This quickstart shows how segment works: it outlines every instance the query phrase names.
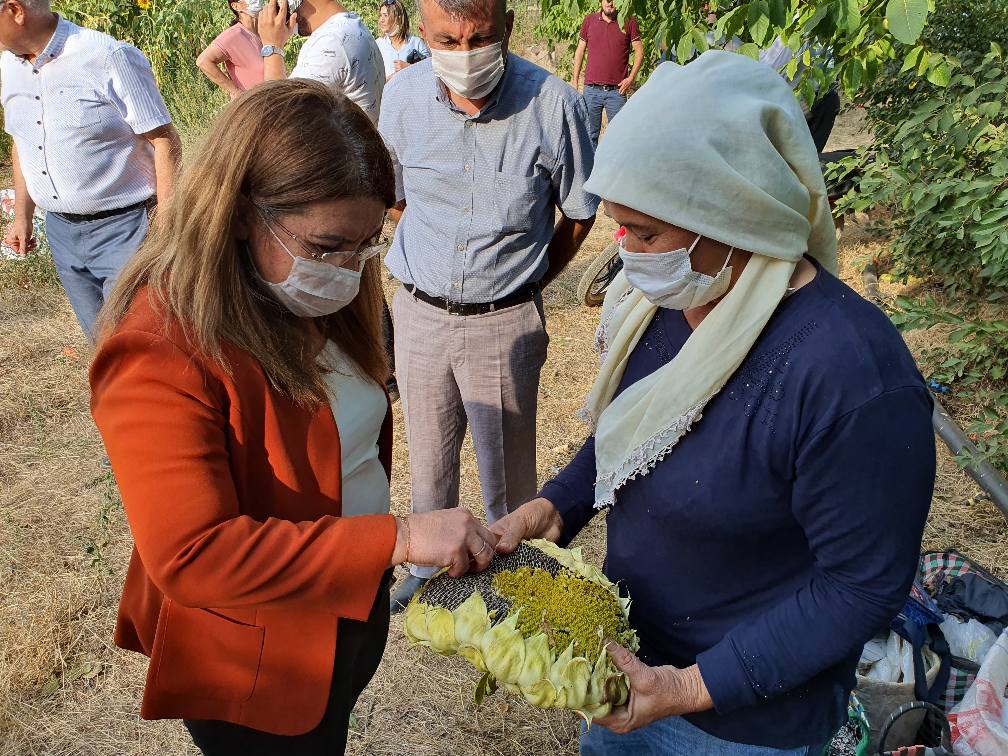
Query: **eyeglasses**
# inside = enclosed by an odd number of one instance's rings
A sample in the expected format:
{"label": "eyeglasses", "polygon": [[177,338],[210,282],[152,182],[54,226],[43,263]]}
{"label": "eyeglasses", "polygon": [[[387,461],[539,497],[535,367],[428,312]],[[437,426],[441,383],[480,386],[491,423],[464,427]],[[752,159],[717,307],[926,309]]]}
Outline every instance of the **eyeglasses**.
{"label": "eyeglasses", "polygon": [[389,6],[393,6],[397,5],[397,0],[381,0],[378,7]]}
{"label": "eyeglasses", "polygon": [[378,236],[372,237],[359,250],[325,251],[318,246],[303,239],[289,230],[270,212],[255,204],[256,209],[260,212],[267,227],[284,249],[291,255],[290,251],[271,229],[270,224],[277,226],[294,241],[309,258],[313,260],[342,267],[356,257],[359,269],[368,260],[384,251],[384,246],[376,243]]}

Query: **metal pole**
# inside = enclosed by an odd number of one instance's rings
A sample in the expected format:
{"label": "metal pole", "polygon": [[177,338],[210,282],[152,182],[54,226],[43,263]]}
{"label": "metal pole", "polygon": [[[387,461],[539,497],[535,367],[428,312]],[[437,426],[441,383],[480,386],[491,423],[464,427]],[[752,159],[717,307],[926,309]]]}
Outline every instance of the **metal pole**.
{"label": "metal pole", "polygon": [[[964,471],[980,486],[999,510],[1008,520],[1008,481],[991,465],[985,460],[979,460],[974,464],[967,464],[963,466]],[[933,395],[934,405],[932,420],[935,431],[949,449],[953,455],[957,456],[964,452],[969,455],[976,454],[976,449],[959,426],[945,409],[937,397]],[[880,298],[877,269],[874,263],[869,263],[864,269],[862,277],[866,292],[871,301],[880,305]]]}

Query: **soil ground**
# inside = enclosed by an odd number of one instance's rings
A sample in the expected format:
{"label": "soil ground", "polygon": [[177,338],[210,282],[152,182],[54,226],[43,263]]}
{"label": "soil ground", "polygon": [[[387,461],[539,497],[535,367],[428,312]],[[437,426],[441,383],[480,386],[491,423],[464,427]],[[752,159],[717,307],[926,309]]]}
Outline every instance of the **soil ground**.
{"label": "soil ground", "polygon": [[[111,645],[112,626],[132,541],[110,472],[101,466],[103,448],[88,411],[88,350],[71,311],[47,264],[0,263],[0,756],[35,754],[97,756],[196,754],[178,722],[144,722],[137,716],[147,660]],[[398,618],[393,620],[384,662],[357,706],[348,752],[357,755],[465,756],[575,754],[578,723],[574,715],[542,712],[498,693],[478,708],[471,703],[476,675],[465,663],[408,647]],[[586,433],[574,416],[595,374],[596,362],[591,346],[598,313],[575,302],[576,283],[593,256],[608,243],[615,225],[602,215],[578,257],[544,296],[552,344],[541,387],[539,417],[539,478],[545,480],[572,457]],[[1001,575],[1008,575],[1008,526],[939,444],[939,473],[924,547],[958,547]],[[850,225],[841,244],[841,277],[861,291],[858,261],[881,251],[881,246]],[[409,481],[401,412],[397,404],[393,512],[409,512]],[[483,517],[474,453],[467,441],[462,460],[463,505]],[[599,563],[605,547],[604,519],[600,517],[578,538],[589,558]],[[863,138],[856,113],[843,115],[830,148],[844,148]],[[936,334],[909,334],[908,342],[918,355]],[[891,284],[883,286],[887,296],[898,292]]]}

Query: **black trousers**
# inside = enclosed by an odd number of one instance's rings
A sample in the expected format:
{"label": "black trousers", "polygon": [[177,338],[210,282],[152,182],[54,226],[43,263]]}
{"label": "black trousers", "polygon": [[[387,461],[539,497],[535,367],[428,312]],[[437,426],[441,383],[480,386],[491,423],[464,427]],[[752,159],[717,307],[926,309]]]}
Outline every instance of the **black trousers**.
{"label": "black trousers", "polygon": [[834,87],[814,103],[807,117],[807,122],[815,144],[817,152],[823,152],[828,140],[841,107],[841,102],[837,91]]}
{"label": "black trousers", "polygon": [[385,649],[389,626],[389,586],[392,575],[390,570],[384,577],[367,622],[340,619],[332,682],[327,708],[321,721],[313,730],[298,736],[280,736],[227,722],[212,720],[183,720],[184,724],[196,744],[205,756],[332,756],[345,753],[350,714],[359,696],[375,673]]}

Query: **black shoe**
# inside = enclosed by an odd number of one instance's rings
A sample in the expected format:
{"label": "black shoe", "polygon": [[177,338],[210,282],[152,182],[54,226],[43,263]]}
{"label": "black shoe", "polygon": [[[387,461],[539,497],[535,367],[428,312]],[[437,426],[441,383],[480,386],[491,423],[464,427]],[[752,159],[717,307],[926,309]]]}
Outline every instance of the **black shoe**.
{"label": "black shoe", "polygon": [[402,581],[391,595],[390,608],[391,614],[397,614],[403,611],[417,591],[421,589],[427,581],[427,578],[422,578],[410,574]]}

